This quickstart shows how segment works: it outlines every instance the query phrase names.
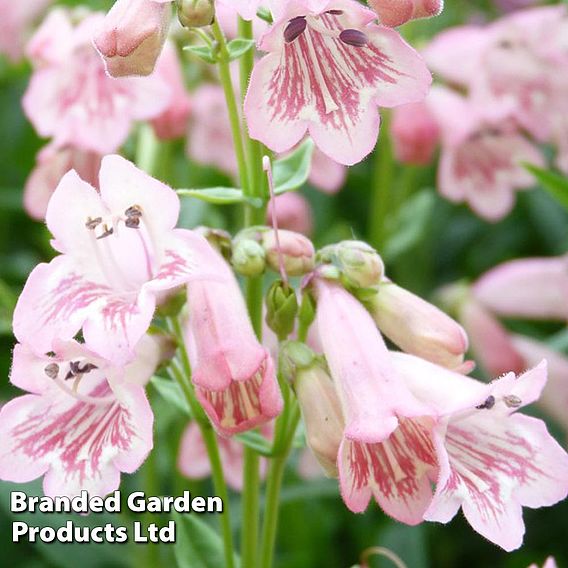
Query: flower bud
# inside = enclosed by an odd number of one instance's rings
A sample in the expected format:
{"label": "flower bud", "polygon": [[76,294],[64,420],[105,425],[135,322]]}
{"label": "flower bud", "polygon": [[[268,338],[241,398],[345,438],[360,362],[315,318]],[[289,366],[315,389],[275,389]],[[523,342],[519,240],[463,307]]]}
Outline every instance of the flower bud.
{"label": "flower bud", "polygon": [[262,244],[266,253],[266,260],[269,267],[276,271],[280,270],[280,258],[282,258],[283,266],[289,276],[300,276],[308,273],[314,268],[315,260],[315,251],[312,242],[306,237],[300,234],[291,231],[283,230],[278,230],[278,243],[274,229],[261,233]]}
{"label": "flower bud", "polygon": [[217,229],[203,226],[195,227],[194,231],[202,235],[209,243],[212,246],[227,260],[231,259],[232,249],[232,242],[230,233],[221,229]]}
{"label": "flower bud", "polygon": [[369,245],[361,241],[343,241],[339,243],[325,247],[318,252],[318,260],[323,263],[330,263],[336,266],[340,270],[347,285],[365,288],[377,285],[380,281],[384,273],[384,264],[379,254]]}
{"label": "flower bud", "polygon": [[253,239],[243,237],[236,239],[233,245],[233,252],[231,262],[235,270],[240,274],[244,276],[251,277],[259,276],[264,272],[266,265],[266,255],[265,251],[261,245]]}
{"label": "flower bud", "polygon": [[146,76],[152,73],[167,36],[171,15],[170,5],[149,0],[117,0],[105,18],[101,28],[94,38],[94,44],[104,60],[107,73],[114,77],[120,77],[136,75]]}
{"label": "flower bud", "polygon": [[463,363],[464,355],[468,347],[467,335],[461,326],[446,314],[430,303],[389,281],[384,281],[377,288],[377,293],[368,299],[366,303],[372,316],[380,330],[400,348],[404,351],[450,369],[456,369]]}
{"label": "flower bud", "polygon": [[213,22],[215,14],[214,4],[212,0],[176,0],[178,18],[182,26],[188,28],[209,26]]}
{"label": "flower bud", "polygon": [[298,313],[298,303],[295,291],[291,286],[281,281],[275,281],[269,289],[266,298],[266,304],[267,310],[266,321],[268,325],[276,334],[280,340],[287,338],[292,332],[294,328],[296,316]]}
{"label": "flower bud", "polygon": [[291,382],[295,391],[301,410],[304,422],[307,443],[327,475],[331,477],[337,477],[337,456],[344,429],[344,422],[339,400],[332,380],[319,362],[318,358],[306,345],[296,342],[287,342],[282,345],[281,354],[281,367],[285,378]]}

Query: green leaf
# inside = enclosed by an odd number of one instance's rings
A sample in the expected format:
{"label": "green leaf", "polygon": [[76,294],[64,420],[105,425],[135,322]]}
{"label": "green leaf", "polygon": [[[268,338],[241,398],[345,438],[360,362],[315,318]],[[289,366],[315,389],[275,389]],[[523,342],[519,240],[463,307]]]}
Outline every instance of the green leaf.
{"label": "green leaf", "polygon": [[216,64],[218,60],[216,55],[213,51],[209,46],[198,46],[191,45],[183,47],[183,49],[190,52],[207,63]]}
{"label": "green leaf", "polygon": [[537,180],[542,186],[546,190],[565,208],[568,209],[568,178],[549,170],[547,170],[525,163],[524,166]]}
{"label": "green leaf", "polygon": [[280,194],[297,189],[303,185],[307,180],[310,174],[312,158],[314,147],[314,142],[308,138],[295,150],[287,156],[274,162],[273,171],[275,190],[275,194]]}
{"label": "green leaf", "polygon": [[[222,538],[205,521],[193,514],[179,514],[174,512],[173,516],[177,527],[177,535],[174,552],[179,568],[219,568],[225,566]],[[238,566],[238,558],[234,557]]]}
{"label": "green leaf", "polygon": [[239,434],[237,434],[234,438],[241,442],[246,446],[254,450],[258,453],[264,456],[268,456],[268,457],[272,455],[272,446],[270,442],[263,436],[259,432],[249,431]]}
{"label": "green leaf", "polygon": [[180,189],[176,191],[180,197],[193,197],[212,204],[232,204],[245,202],[247,200],[240,189],[224,187],[213,187],[215,188],[197,189]]}
{"label": "green leaf", "polygon": [[227,46],[230,61],[233,61],[243,56],[247,52],[255,45],[256,41],[253,39],[236,38],[229,42]]}
{"label": "green leaf", "polygon": [[175,381],[162,378],[163,377],[155,376],[151,378],[151,383],[156,390],[166,401],[174,406],[188,416],[191,416],[191,412],[184,395],[179,385]]}
{"label": "green leaf", "polygon": [[391,221],[391,235],[386,244],[382,253],[385,260],[390,260],[409,250],[421,240],[427,229],[428,223],[431,219],[436,199],[434,193],[430,190],[424,189],[405,202],[401,209],[399,210]]}

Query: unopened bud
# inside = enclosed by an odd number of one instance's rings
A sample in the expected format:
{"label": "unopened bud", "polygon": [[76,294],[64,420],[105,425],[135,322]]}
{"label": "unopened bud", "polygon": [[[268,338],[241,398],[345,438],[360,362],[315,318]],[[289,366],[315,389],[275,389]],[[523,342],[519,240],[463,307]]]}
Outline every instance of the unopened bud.
{"label": "unopened bud", "polygon": [[221,229],[217,229],[201,226],[192,230],[202,235],[209,243],[212,246],[219,252],[220,252],[225,259],[230,260],[232,252],[232,245],[231,236],[228,232]]}
{"label": "unopened bud", "polygon": [[215,14],[214,4],[212,0],[176,0],[178,18],[182,26],[187,28],[202,27],[212,24]]}
{"label": "unopened bud", "polygon": [[318,261],[327,264],[332,264],[340,270],[347,285],[364,288],[370,287],[378,284],[384,273],[384,264],[379,254],[369,245],[361,241],[343,241],[339,243],[325,247],[318,252]]}
{"label": "unopened bud", "polygon": [[236,271],[243,276],[252,277],[259,276],[264,272],[266,265],[265,257],[266,257],[265,251],[261,245],[253,239],[245,238],[237,238],[233,245],[233,250],[231,262]]}
{"label": "unopened bud", "polygon": [[373,318],[380,330],[402,350],[447,368],[455,369],[462,365],[468,346],[468,338],[462,327],[455,321],[435,306],[406,290],[389,281],[384,281],[377,288],[377,292],[365,302]]}
{"label": "unopened bud", "polygon": [[286,377],[293,385],[301,410],[304,422],[307,443],[327,475],[331,477],[337,477],[337,456],[344,429],[344,421],[338,396],[332,380],[315,355],[306,345],[296,342],[287,342],[282,345],[281,352],[281,368]]}
{"label": "unopened bud", "polygon": [[278,240],[274,230],[269,230],[262,233],[262,244],[266,252],[266,260],[269,267],[276,271],[280,271],[280,259],[282,259],[283,266],[286,272],[290,276],[300,276],[308,273],[314,268],[315,260],[315,251],[312,242],[305,236],[291,231],[283,230],[278,230]]}
{"label": "unopened bud", "polygon": [[266,298],[266,309],[267,307],[266,321],[268,325],[276,334],[280,341],[287,338],[293,331],[298,310],[298,303],[295,290],[287,284],[281,281],[275,281],[269,289]]}

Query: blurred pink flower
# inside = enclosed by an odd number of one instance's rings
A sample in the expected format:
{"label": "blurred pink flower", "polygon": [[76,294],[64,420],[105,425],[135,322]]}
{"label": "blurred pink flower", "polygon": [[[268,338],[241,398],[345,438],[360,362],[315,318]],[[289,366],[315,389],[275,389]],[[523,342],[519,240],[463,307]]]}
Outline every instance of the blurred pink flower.
{"label": "blurred pink flower", "polygon": [[176,48],[173,43],[167,42],[157,63],[156,72],[170,88],[171,96],[168,107],[158,116],[152,120],[152,124],[158,138],[164,140],[180,138],[186,136],[191,107],[190,98],[185,86],[183,74]]}
{"label": "blurred pink flower", "polygon": [[[178,468],[183,475],[190,479],[202,479],[211,476],[211,466],[205,445],[199,427],[195,422],[191,422],[185,430],[182,436],[178,458]],[[237,440],[218,436],[217,440],[224,473],[228,486],[237,491],[242,491],[243,485],[243,444]],[[266,472],[266,461],[263,457],[260,461],[260,474],[263,479]]]}
{"label": "blurred pink flower", "polygon": [[502,316],[535,319],[568,320],[568,257],[518,259],[504,263],[492,269],[479,278],[472,288],[472,292],[476,299],[496,314]]}
{"label": "blurred pink flower", "polygon": [[0,0],[0,13],[2,16],[0,19],[0,54],[6,54],[14,63],[23,57],[26,40],[34,22],[53,0],[28,0],[20,2],[14,2],[14,0]]}
{"label": "blurred pink flower", "polygon": [[299,193],[290,192],[277,196],[269,202],[267,216],[267,224],[272,225],[273,215],[275,212],[278,228],[301,233],[308,236],[311,234],[313,227],[313,222],[311,209],[308,201]]}
{"label": "blurred pink flower", "polygon": [[400,106],[393,109],[391,125],[391,130],[395,156],[397,160],[405,164],[426,165],[431,162],[438,143],[440,134],[438,124],[425,102],[420,102]]}
{"label": "blurred pink flower", "polygon": [[515,190],[526,189],[534,186],[534,177],[522,166],[523,162],[544,167],[544,160],[537,148],[532,144],[506,120],[508,108],[502,107],[482,107],[449,89],[438,87],[432,89],[428,102],[438,121],[441,130],[442,146],[438,175],[438,189],[443,196],[454,202],[467,202],[476,213],[486,220],[494,222],[502,218],[510,212],[514,204]]}
{"label": "blurred pink flower", "polygon": [[186,340],[193,370],[192,377],[198,399],[219,433],[226,437],[268,422],[281,412],[283,403],[278,384],[271,355],[258,341],[254,333],[239,286],[230,268],[217,252],[211,248],[200,260],[217,276],[216,280],[195,281],[189,286],[187,300],[189,312]]}
{"label": "blurred pink flower", "polygon": [[139,344],[141,356],[125,367],[118,367],[89,350],[87,346],[72,341],[56,343],[53,355],[37,355],[26,345],[18,344],[15,349],[10,381],[16,386],[31,393],[17,398],[4,405],[0,413],[0,427],[3,433],[0,439],[0,479],[23,483],[44,475],[43,492],[49,496],[64,495],[75,496],[85,489],[92,495],[104,496],[118,488],[121,472],[132,473],[140,466],[152,448],[153,415],[142,386],[151,377],[159,361],[159,351],[154,341],[146,335]]}
{"label": "blurred pink flower", "polygon": [[257,12],[262,3],[262,0],[217,0],[217,10],[220,6],[222,11],[224,9],[229,9],[237,14],[245,20],[257,20],[256,15]]}
{"label": "blurred pink flower", "polygon": [[380,119],[377,106],[389,107],[424,99],[432,79],[420,56],[392,30],[373,24],[376,14],[351,0],[313,2],[300,0],[283,4],[280,8],[274,24],[262,38],[259,45],[261,50],[269,52],[253,69],[244,107],[250,134],[276,152],[286,152],[296,145],[308,131],[321,151],[341,164],[351,165],[360,161],[373,150],[378,135]]}
{"label": "blurred pink flower", "polygon": [[30,174],[25,184],[23,201],[26,212],[33,218],[37,220],[44,220],[49,201],[59,182],[68,171],[75,170],[83,180],[95,187],[98,185],[98,174],[101,163],[101,156],[93,152],[84,151],[70,146],[61,148],[57,148],[52,145],[47,145],[38,154],[35,168]]}
{"label": "blurred pink flower", "polygon": [[316,188],[327,194],[333,194],[338,192],[344,185],[347,175],[347,168],[343,165],[330,158],[317,148],[314,148],[312,159],[311,169],[309,177],[309,182]]}
{"label": "blurred pink flower", "polygon": [[154,118],[166,109],[170,101],[170,89],[158,76],[115,79],[106,76],[103,64],[90,40],[94,30],[101,22],[102,14],[91,14],[76,26],[72,27],[70,15],[60,8],[51,12],[27,47],[35,66],[31,80],[22,102],[24,110],[40,136],[54,138],[54,144],[59,147],[68,145],[88,151],[104,154],[115,152],[125,141],[134,121]]}
{"label": "blurred pink flower", "polygon": [[381,24],[394,27],[401,25],[412,19],[431,17],[440,14],[444,5],[443,0],[368,0],[368,4],[375,10],[378,15]]}
{"label": "blurred pink flower", "polygon": [[119,156],[105,156],[102,161],[99,177],[100,192],[81,179],[75,171],[68,172],[60,182],[49,203],[46,218],[47,225],[54,238],[52,244],[61,254],[48,264],[40,264],[31,273],[17,304],[14,315],[14,333],[20,342],[26,342],[39,353],[52,351],[54,341],[71,339],[82,329],[85,340],[93,351],[120,364],[131,359],[136,344],[148,329],[154,313],[156,295],[211,273],[206,266],[195,261],[197,253],[210,247],[204,238],[191,231],[174,229],[179,213],[179,199],[173,190],[149,176]]}
{"label": "blurred pink flower", "polygon": [[[554,558],[552,557],[548,557],[542,567],[543,568],[558,568],[557,564]],[[531,564],[532,565],[528,567],[530,568],[540,568],[535,564]]]}
{"label": "blurred pink flower", "polygon": [[167,3],[150,0],[117,0],[96,30],[93,38],[94,44],[104,61],[107,73],[114,77],[120,77],[136,75],[146,76],[152,73],[167,37],[171,16],[171,6]]}

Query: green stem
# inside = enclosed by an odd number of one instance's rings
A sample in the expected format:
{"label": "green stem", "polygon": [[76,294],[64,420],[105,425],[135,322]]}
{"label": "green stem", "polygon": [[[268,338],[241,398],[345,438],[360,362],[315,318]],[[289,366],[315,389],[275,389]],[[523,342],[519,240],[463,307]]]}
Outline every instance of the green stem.
{"label": "green stem", "polygon": [[144,123],[139,126],[135,160],[136,165],[150,175],[155,175],[159,159],[159,149],[160,145],[159,141],[155,135],[152,127],[149,123]]}
{"label": "green stem", "polygon": [[216,437],[212,427],[197,399],[190,381],[191,373],[191,366],[183,338],[183,334],[179,320],[174,318],[168,321],[170,329],[177,338],[180,356],[180,366],[176,361],[172,362],[171,369],[174,377],[180,386],[189,405],[192,415],[199,427],[205,444],[211,466],[213,483],[216,495],[222,499],[224,506],[224,511],[220,518],[224,547],[225,564],[226,568],[234,568],[233,541],[230,516],[229,497]]}
{"label": "green stem", "polygon": [[259,470],[260,460],[258,453],[252,449],[244,446],[243,479],[242,506],[242,518],[241,563],[244,568],[253,568],[257,566],[259,522],[260,478]]}
{"label": "green stem", "polygon": [[378,145],[375,151],[375,164],[368,230],[369,242],[380,252],[384,246],[387,238],[387,229],[386,225],[391,203],[391,194],[393,178],[393,154],[389,128],[389,116],[384,112],[383,116],[380,136]]}

